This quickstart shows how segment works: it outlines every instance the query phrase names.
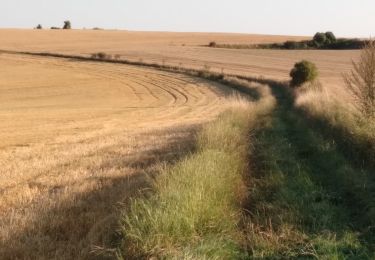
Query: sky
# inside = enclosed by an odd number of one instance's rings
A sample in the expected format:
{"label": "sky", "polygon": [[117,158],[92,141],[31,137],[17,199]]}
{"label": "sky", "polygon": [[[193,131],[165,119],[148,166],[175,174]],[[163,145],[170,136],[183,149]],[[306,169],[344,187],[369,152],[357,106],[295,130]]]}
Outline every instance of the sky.
{"label": "sky", "polygon": [[230,32],[287,35],[312,35],[318,31],[332,31],[337,35],[343,37],[364,37],[375,36],[375,0],[229,0],[114,0],[0,0],[0,28],[31,28],[40,23],[45,27],[62,26],[64,20],[70,20],[74,29],[98,27],[109,29],[119,29],[149,31],[177,31],[200,32]]}

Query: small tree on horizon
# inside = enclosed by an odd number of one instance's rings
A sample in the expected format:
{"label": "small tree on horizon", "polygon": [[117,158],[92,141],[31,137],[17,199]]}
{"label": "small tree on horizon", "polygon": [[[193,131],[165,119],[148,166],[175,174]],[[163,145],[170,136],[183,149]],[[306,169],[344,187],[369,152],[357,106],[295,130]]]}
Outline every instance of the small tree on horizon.
{"label": "small tree on horizon", "polygon": [[40,29],[44,29],[43,28],[41,24],[38,24],[36,28],[37,29],[42,30]]}
{"label": "small tree on horizon", "polygon": [[324,46],[325,45],[327,41],[327,37],[325,33],[321,33],[319,32],[315,34],[313,38],[313,42],[315,46],[319,48]]}
{"label": "small tree on horizon", "polygon": [[68,19],[67,21],[64,21],[64,24],[63,29],[71,29],[71,23]]}
{"label": "small tree on horizon", "polygon": [[337,40],[336,36],[332,33],[334,32],[329,32],[331,31],[325,33],[326,37],[326,43],[329,44],[335,43]]}
{"label": "small tree on horizon", "polygon": [[336,36],[333,34],[334,33],[329,31],[324,33],[322,32],[317,32],[314,36],[312,42],[316,48],[326,48],[330,46],[332,44],[336,42],[337,42]]}

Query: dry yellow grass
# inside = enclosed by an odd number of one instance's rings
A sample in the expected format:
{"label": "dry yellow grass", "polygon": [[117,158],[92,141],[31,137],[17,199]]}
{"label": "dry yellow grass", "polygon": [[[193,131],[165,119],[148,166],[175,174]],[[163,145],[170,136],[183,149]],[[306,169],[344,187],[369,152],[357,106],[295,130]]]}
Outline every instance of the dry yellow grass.
{"label": "dry yellow grass", "polygon": [[110,240],[116,218],[116,203],[123,201],[145,185],[145,173],[153,173],[160,163],[177,159],[191,147],[195,126],[212,119],[225,109],[227,97],[232,95],[232,91],[223,86],[192,77],[130,66],[90,62],[81,62],[58,59],[2,54],[0,58],[0,157],[0,255],[2,259],[49,259],[53,258],[66,259],[89,258],[92,245],[101,246]]}

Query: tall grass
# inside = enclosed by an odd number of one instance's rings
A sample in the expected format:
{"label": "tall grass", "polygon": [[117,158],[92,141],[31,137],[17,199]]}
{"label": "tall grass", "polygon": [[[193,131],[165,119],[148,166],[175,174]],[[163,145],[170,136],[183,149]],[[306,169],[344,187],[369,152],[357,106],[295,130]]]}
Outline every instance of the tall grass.
{"label": "tall grass", "polygon": [[250,191],[250,202],[248,206],[248,218],[246,231],[250,256],[255,259],[373,259],[373,245],[374,205],[373,194],[375,186],[369,171],[353,166],[342,153],[332,138],[326,138],[321,131],[311,127],[311,123],[306,117],[293,107],[293,99],[288,91],[279,87],[274,87],[274,92],[278,99],[278,106],[274,113],[262,118],[264,127],[257,132],[255,136],[253,159],[254,168]]}
{"label": "tall grass", "polygon": [[296,107],[303,111],[310,119],[326,133],[334,137],[342,147],[343,150],[353,159],[362,164],[375,166],[375,120],[370,118],[364,117],[354,104],[349,101],[344,102],[328,93],[323,86],[315,85],[318,83],[312,83],[305,86],[301,89],[296,91],[296,99],[295,103]]}
{"label": "tall grass", "polygon": [[[242,219],[242,207],[247,198],[247,189],[246,184],[248,176],[244,175],[248,169],[248,159],[250,148],[250,130],[255,123],[257,116],[273,108],[275,101],[271,95],[268,88],[264,85],[259,102],[251,103],[247,100],[236,98],[231,101],[228,110],[215,121],[205,126],[197,138],[197,151],[173,166],[164,168],[156,178],[153,185],[154,192],[133,200],[129,209],[124,211],[122,225],[124,238],[121,248],[121,255],[128,258],[152,257],[182,259],[237,259],[247,254],[242,245],[243,234],[239,226]],[[228,78],[233,83],[242,84],[249,88],[263,88],[259,85],[252,86],[247,82],[242,82],[236,79]]]}

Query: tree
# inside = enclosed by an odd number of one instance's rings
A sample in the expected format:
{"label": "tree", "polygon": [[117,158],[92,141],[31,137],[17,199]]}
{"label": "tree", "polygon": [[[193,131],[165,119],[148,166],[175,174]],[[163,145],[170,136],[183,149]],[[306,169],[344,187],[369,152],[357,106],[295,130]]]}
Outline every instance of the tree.
{"label": "tree", "polygon": [[332,44],[336,42],[337,40],[335,36],[332,32],[327,32],[325,33],[326,39],[326,44]]}
{"label": "tree", "polygon": [[327,41],[327,37],[325,33],[321,33],[319,32],[315,34],[313,38],[313,42],[316,47],[321,48],[319,47],[324,47]]}
{"label": "tree", "polygon": [[43,29],[41,24],[38,24],[36,28],[37,29],[41,30],[42,29]]}
{"label": "tree", "polygon": [[359,61],[357,63],[353,61],[353,68],[351,72],[347,74],[344,74],[344,78],[347,88],[352,95],[355,101],[358,108],[364,115],[366,117],[375,119],[375,41],[370,40],[365,46],[362,50]]}
{"label": "tree", "polygon": [[68,19],[67,21],[64,21],[64,24],[63,29],[71,29],[71,23]]}

